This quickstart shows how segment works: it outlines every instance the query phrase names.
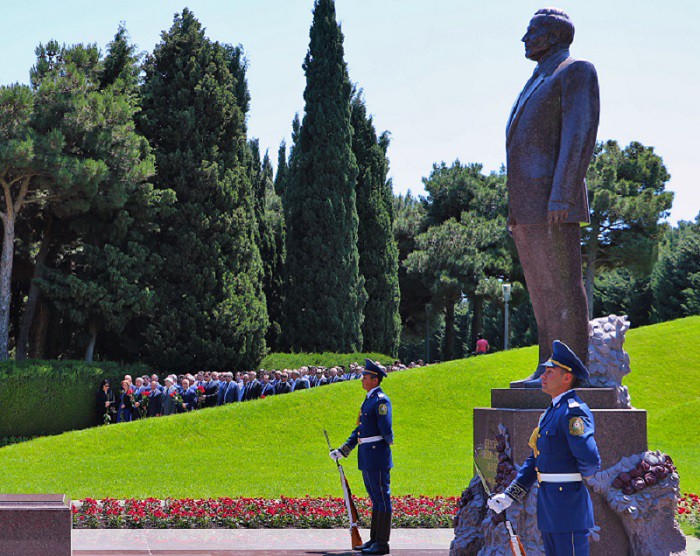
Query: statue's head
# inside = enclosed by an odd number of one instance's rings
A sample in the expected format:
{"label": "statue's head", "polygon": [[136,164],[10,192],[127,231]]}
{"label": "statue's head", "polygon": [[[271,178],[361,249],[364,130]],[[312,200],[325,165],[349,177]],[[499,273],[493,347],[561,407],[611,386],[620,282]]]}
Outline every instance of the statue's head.
{"label": "statue's head", "polygon": [[571,20],[563,10],[556,8],[544,8],[537,11],[530,22],[527,31],[521,40],[525,43],[525,54],[527,58],[535,61],[539,60],[554,47],[568,47],[573,41],[575,28]]}

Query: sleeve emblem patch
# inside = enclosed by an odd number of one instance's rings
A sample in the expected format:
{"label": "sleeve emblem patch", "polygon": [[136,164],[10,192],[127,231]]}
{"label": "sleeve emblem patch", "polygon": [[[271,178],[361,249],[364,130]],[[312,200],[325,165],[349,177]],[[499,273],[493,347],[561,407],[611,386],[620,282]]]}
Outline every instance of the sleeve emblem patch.
{"label": "sleeve emblem patch", "polygon": [[569,422],[569,431],[571,435],[575,436],[579,436],[583,435],[585,431],[585,427],[583,419],[580,417],[572,417]]}
{"label": "sleeve emblem patch", "polygon": [[388,408],[386,404],[380,404],[378,407],[378,414],[381,415],[387,415],[388,411]]}

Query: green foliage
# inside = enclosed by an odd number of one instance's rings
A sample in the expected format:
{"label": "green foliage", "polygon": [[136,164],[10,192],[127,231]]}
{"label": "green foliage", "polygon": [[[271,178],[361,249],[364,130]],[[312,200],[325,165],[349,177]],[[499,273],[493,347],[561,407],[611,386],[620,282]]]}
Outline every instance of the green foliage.
{"label": "green foliage", "polygon": [[[425,286],[419,274],[408,272],[405,263],[406,259],[410,253],[416,249],[416,238],[426,229],[425,216],[425,206],[409,192],[404,196],[395,196],[393,200],[394,226],[394,234],[399,252],[399,281],[401,297],[399,309],[402,323],[402,346],[415,342],[416,338],[425,338],[426,306],[431,300],[430,290]],[[400,357],[415,359],[412,349],[410,355],[404,354]]]}
{"label": "green foliage", "polygon": [[652,295],[650,275],[639,275],[626,268],[620,268],[600,272],[596,278],[595,289],[595,302],[599,314],[604,315],[616,314],[628,316],[632,326],[643,326],[651,323]]}
{"label": "green foliage", "polygon": [[482,166],[477,164],[463,165],[457,160],[450,168],[444,163],[434,166],[430,177],[423,182],[429,195],[424,201],[429,228],[416,238],[416,249],[407,256],[405,263],[408,271],[419,275],[432,295],[432,303],[436,309],[445,311],[445,333],[442,360],[451,360],[454,356],[454,305],[466,294],[473,302],[474,334],[481,324],[481,306],[484,297],[499,295],[495,279],[504,277],[511,268],[510,254],[507,248],[505,225],[505,183],[502,175],[492,174],[487,176],[481,173]]}
{"label": "green foliage", "polygon": [[287,182],[289,169],[287,164],[286,145],[284,139],[280,144],[278,151],[277,171],[274,182],[274,189],[276,194],[280,197],[282,197],[286,188],[286,184]]}
{"label": "green foliage", "polygon": [[352,363],[357,363],[363,366],[365,358],[380,362],[385,365],[393,363],[391,356],[379,353],[357,353],[341,354],[330,352],[323,353],[272,353],[266,356],[260,364],[261,368],[266,370],[297,369],[303,366],[313,365],[318,366],[330,367],[342,365],[346,367]]}
{"label": "green foliage", "polygon": [[156,317],[147,329],[148,360],[167,371],[255,367],[265,352],[264,336],[268,323],[263,287],[263,267],[256,241],[259,232],[253,184],[250,180],[245,118],[249,98],[244,80],[245,66],[241,49],[210,42],[191,10],[183,9],[145,64],[140,127],[154,148],[158,170],[154,185],[159,189],[173,188],[178,201],[159,217],[158,254],[163,259],[157,274],[158,281]]}
{"label": "green foliage", "polygon": [[367,298],[359,272],[357,243],[358,229],[355,188],[358,169],[351,146],[350,103],[351,87],[344,58],[343,36],[337,23],[333,0],[316,0],[309,47],[303,66],[306,75],[305,112],[302,125],[294,124],[289,178],[283,197],[285,216],[287,247],[283,334],[290,350],[353,352],[362,346],[362,312]]}
{"label": "green foliage", "polygon": [[359,223],[358,233],[359,270],[365,281],[365,289],[369,300],[364,309],[364,319],[362,327],[363,349],[379,351],[396,355],[398,351],[398,346],[401,324],[399,312],[398,249],[393,236],[393,196],[391,182],[387,181],[388,161],[386,154],[389,142],[388,131],[377,137],[371,116],[368,116],[361,91],[357,91],[352,100],[351,121],[353,132],[352,148],[359,168],[356,192]]}
{"label": "green foliage", "polygon": [[21,362],[5,362],[0,365],[0,437],[15,437],[58,434],[68,431],[88,428],[97,424],[96,397],[101,379],[108,378],[115,389],[125,373],[137,371],[143,367],[125,368],[110,362],[95,364],[69,360],[55,361],[26,360]]}
{"label": "green foliage", "polygon": [[266,344],[273,349],[281,343],[282,297],[284,274],[285,245],[283,211],[280,198],[275,193],[272,167],[267,151],[261,162],[258,139],[249,140],[250,160],[250,180],[254,187],[255,199],[255,213],[258,224],[258,236],[256,242],[259,248],[264,270],[263,281],[263,290],[265,295],[268,313],[269,327],[266,336]]}
{"label": "green foliage", "polygon": [[[338,473],[329,456],[322,430],[325,426],[334,445],[342,443],[352,431],[364,393],[356,380],[330,386],[189,413],[79,431],[56,437],[42,438],[0,449],[4,492],[66,492],[72,499],[113,497],[117,498],[243,496],[339,496]],[[474,475],[471,467],[473,408],[490,406],[490,391],[522,377],[536,355],[532,347],[392,373],[381,385],[392,401],[396,442],[393,448],[395,467],[392,477],[392,495],[459,495]],[[636,407],[648,410],[649,447],[669,453],[678,466],[683,492],[700,491],[700,455],[695,434],[687,425],[695,422],[700,406],[696,385],[700,379],[700,316],[681,320],[630,330],[625,347],[631,356],[633,372],[624,379]],[[344,466],[350,483],[357,491],[363,487],[354,452]],[[264,473],[247,473],[244,480],[222,481],[220,476],[239,473],[241,469],[257,469],[274,458]],[[192,480],[192,461],[198,468],[217,470]],[[168,481],[143,481],[144,476],[167,476]],[[665,372],[666,368],[683,369],[676,373]],[[447,461],[453,471],[445,472]],[[62,465],[55,465],[59,453]]]}
{"label": "green foliage", "polygon": [[[130,297],[115,301],[113,294],[124,295],[124,290],[99,283],[96,274],[84,269],[105,255],[101,253],[109,239],[123,231],[114,221],[142,187],[142,183],[154,172],[154,162],[145,140],[136,134],[133,119],[137,107],[133,95],[137,61],[132,48],[126,43],[125,30],[121,27],[104,60],[95,45],[60,46],[55,40],[36,48],[37,62],[30,72],[31,88],[19,86],[2,87],[0,93],[2,140],[3,147],[0,151],[0,180],[6,192],[5,201],[13,204],[10,211],[6,205],[5,233],[8,239],[14,239],[14,222],[25,205],[33,205],[31,215],[45,222],[57,217],[71,236],[62,238],[65,246],[77,240],[88,245],[79,256],[78,271],[71,269],[76,259],[61,252],[71,285],[56,278],[45,293],[54,294],[51,300],[63,313],[62,294],[71,296],[70,308],[73,316],[80,312],[80,324],[86,321],[105,322],[105,314],[111,319],[107,327],[118,321],[120,327],[141,303]],[[3,326],[0,330],[0,359],[7,345],[7,329]],[[12,273],[12,256],[3,259],[2,274]],[[3,292],[0,308],[0,324],[9,300]],[[112,282],[119,273],[118,267],[113,271]],[[120,250],[114,241],[111,247]]]}
{"label": "green foliage", "polygon": [[700,214],[694,223],[681,221],[677,228],[668,231],[661,244],[659,258],[652,272],[651,287],[653,294],[653,320],[657,322],[664,321],[685,316],[700,314]]}
{"label": "green foliage", "polygon": [[587,175],[591,221],[590,226],[582,229],[582,245],[586,271],[586,288],[589,301],[589,313],[593,315],[605,314],[594,310],[593,299],[594,276],[599,270],[625,267],[636,275],[649,273],[656,257],[656,246],[664,227],[659,222],[668,215],[673,199],[673,193],[665,190],[665,186],[670,178],[662,159],[654,151],[654,147],[647,147],[638,142],[632,142],[622,150],[614,139],[597,144]]}

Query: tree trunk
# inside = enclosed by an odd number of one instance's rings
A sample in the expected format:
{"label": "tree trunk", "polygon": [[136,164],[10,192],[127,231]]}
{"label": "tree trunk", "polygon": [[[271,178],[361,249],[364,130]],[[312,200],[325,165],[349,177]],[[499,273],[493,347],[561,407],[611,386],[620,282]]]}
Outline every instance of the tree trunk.
{"label": "tree trunk", "polygon": [[29,336],[31,338],[29,354],[31,358],[38,359],[46,359],[46,347],[49,328],[51,317],[51,310],[49,305],[43,297],[39,297],[38,302],[37,314],[34,323],[33,329]]}
{"label": "tree trunk", "polygon": [[15,214],[9,209],[3,219],[4,237],[3,235],[2,253],[0,257],[0,361],[8,360],[9,355],[8,351],[9,337],[9,323],[11,299],[11,282],[14,250],[15,228]]}
{"label": "tree trunk", "polygon": [[50,215],[47,220],[41,246],[35,264],[34,272],[21,321],[17,342],[16,357],[17,361],[26,359],[30,332],[32,328],[40,293],[36,281],[42,277],[46,259],[49,251],[52,240],[52,220]]}
{"label": "tree trunk", "polygon": [[588,304],[588,316],[589,320],[594,318],[594,283],[597,260],[598,248],[598,243],[596,238],[592,238],[589,244],[586,263],[585,282],[585,288]]}
{"label": "tree trunk", "polygon": [[97,324],[91,319],[89,326],[90,339],[87,346],[85,356],[85,362],[93,362],[94,351],[97,335]]}
{"label": "tree trunk", "polygon": [[454,359],[454,348],[455,332],[454,328],[455,322],[455,302],[448,300],[445,309],[445,328],[444,345],[442,357],[442,361],[449,361]]}
{"label": "tree trunk", "polygon": [[472,301],[472,312],[471,333],[470,350],[476,350],[476,343],[478,335],[482,332],[483,316],[483,296],[479,295],[474,295],[471,297]]}

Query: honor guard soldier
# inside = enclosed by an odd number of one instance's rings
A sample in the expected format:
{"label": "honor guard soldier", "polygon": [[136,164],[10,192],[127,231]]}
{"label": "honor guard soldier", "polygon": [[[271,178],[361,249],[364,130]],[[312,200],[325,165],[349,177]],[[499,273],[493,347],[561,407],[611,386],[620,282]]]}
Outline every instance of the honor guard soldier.
{"label": "honor guard soldier", "polygon": [[388,554],[392,511],[390,495],[390,470],[393,466],[391,450],[393,439],[391,402],[381,389],[380,384],[387,375],[385,368],[366,358],[365,368],[362,372],[362,387],[367,393],[358,416],[357,426],[345,443],[339,448],[330,452],[331,458],[337,461],[342,457],[347,457],[358,444],[358,467],[362,472],[364,483],[372,504],[372,515],[369,541],[360,546],[352,547],[363,554],[374,555]]}
{"label": "honor guard soldier", "polygon": [[543,364],[545,369],[542,379],[542,390],[552,397],[552,403],[540,418],[538,426],[533,432],[529,442],[533,450],[506,491],[491,498],[487,503],[497,514],[509,507],[513,501],[522,501],[536,480],[539,484],[537,499],[537,519],[547,556],[559,556],[564,555],[589,556],[588,530],[594,527],[593,507],[589,493],[582,480],[592,475],[600,469],[600,457],[594,437],[595,428],[593,416],[587,405],[578,397],[573,389],[578,381],[590,377],[587,369],[571,349],[562,342],[554,340],[552,357]]}

